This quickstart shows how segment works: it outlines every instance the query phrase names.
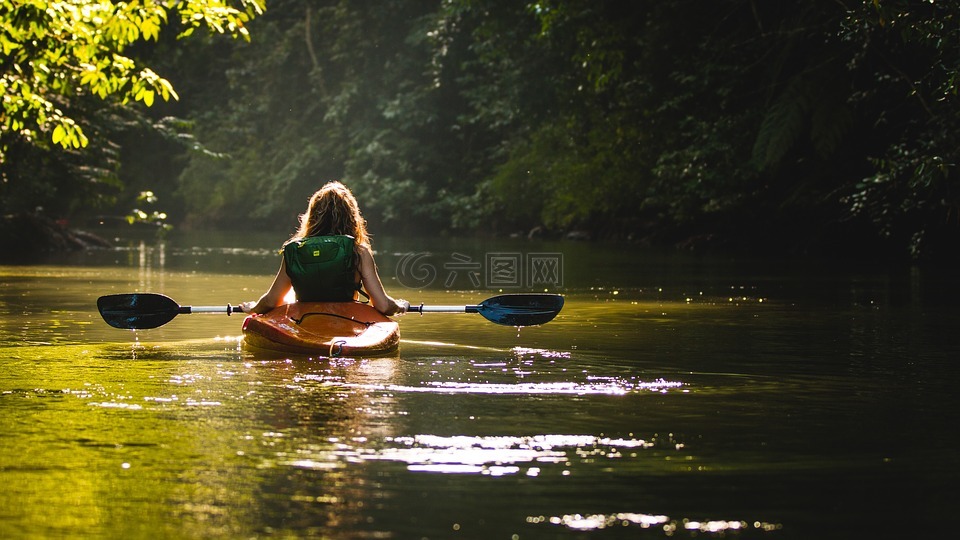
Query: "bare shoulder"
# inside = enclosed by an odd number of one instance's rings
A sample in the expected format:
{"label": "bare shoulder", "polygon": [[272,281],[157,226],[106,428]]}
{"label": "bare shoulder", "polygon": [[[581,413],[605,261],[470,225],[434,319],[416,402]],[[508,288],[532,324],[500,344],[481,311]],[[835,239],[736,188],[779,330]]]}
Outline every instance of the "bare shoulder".
{"label": "bare shoulder", "polygon": [[373,256],[373,252],[370,246],[365,244],[357,244],[356,247],[356,252],[357,252],[361,268],[366,267],[371,267],[375,265]]}
{"label": "bare shoulder", "polygon": [[373,252],[370,246],[366,244],[356,244],[356,250],[360,257],[366,259],[373,259]]}

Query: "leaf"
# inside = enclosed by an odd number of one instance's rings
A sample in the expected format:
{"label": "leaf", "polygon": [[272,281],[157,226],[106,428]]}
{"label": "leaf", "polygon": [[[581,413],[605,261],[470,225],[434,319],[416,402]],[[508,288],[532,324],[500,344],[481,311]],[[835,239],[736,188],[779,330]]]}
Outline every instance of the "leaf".
{"label": "leaf", "polygon": [[793,148],[796,142],[807,128],[808,114],[815,104],[815,95],[808,81],[800,76],[791,81],[773,104],[768,109],[762,123],[753,148],[753,160],[761,170],[771,170],[779,166],[782,161]]}
{"label": "leaf", "polygon": [[160,83],[163,94],[164,99],[167,100],[171,97],[175,100],[179,100],[179,96],[170,82],[166,79],[160,78]]}
{"label": "leaf", "polygon": [[847,107],[840,103],[835,103],[823,99],[814,112],[811,122],[810,136],[816,151],[821,157],[829,157],[840,148],[847,134],[851,129],[854,122],[853,115]]}
{"label": "leaf", "polygon": [[54,130],[52,138],[53,143],[58,144],[64,139],[65,135],[65,130],[63,125],[58,125]]}

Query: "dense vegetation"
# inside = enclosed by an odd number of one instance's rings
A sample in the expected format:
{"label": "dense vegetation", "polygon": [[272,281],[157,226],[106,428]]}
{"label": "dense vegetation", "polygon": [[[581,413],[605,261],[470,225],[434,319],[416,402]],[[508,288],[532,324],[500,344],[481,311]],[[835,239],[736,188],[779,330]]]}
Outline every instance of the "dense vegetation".
{"label": "dense vegetation", "polygon": [[952,256],[960,238],[960,192],[954,172],[959,146],[957,88],[960,65],[960,4],[929,0],[839,0],[832,2],[593,0],[434,0],[269,0],[265,14],[249,23],[250,42],[203,35],[177,41],[178,30],[160,32],[158,41],[134,46],[133,54],[172,82],[181,101],[157,104],[145,112],[115,100],[92,100],[87,91],[60,97],[91,139],[86,151],[55,151],[46,139],[12,134],[5,116],[2,211],[41,206],[65,216],[93,203],[129,208],[140,191],[153,190],[173,221],[189,226],[258,225],[288,231],[309,194],[323,181],[341,178],[353,188],[375,230],[442,231],[469,234],[584,231],[598,237],[687,247],[871,254],[896,257],[939,258]]}

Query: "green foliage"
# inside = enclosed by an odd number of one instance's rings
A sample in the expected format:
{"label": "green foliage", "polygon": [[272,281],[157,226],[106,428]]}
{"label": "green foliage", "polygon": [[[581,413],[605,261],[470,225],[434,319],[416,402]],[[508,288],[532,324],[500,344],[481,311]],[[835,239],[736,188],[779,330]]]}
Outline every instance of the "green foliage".
{"label": "green foliage", "polygon": [[889,1],[866,4],[850,12],[844,22],[843,38],[859,51],[849,62],[852,70],[873,75],[851,95],[851,101],[861,108],[875,112],[876,121],[871,127],[875,141],[865,152],[872,167],[867,173],[848,182],[841,190],[842,200],[853,218],[868,219],[883,240],[917,258],[954,256],[960,221],[960,193],[958,189],[956,170],[960,155],[960,119],[957,94],[960,77],[960,52],[954,44],[960,40],[960,8],[951,3]]}
{"label": "green foliage", "polygon": [[[7,58],[0,73],[0,90],[3,94],[2,123],[4,128],[31,140],[42,132],[49,132],[53,142],[66,148],[86,146],[88,141],[81,127],[54,102],[55,95],[67,97],[90,93],[103,99],[116,95],[125,103],[131,99],[151,106],[157,96],[165,100],[177,97],[170,82],[123,54],[129,46],[141,40],[156,40],[173,8],[162,2],[149,0],[126,4],[107,1],[78,3],[61,0],[17,0],[2,4],[0,46]],[[244,23],[250,19],[250,12],[233,8],[218,0],[186,0],[175,4],[185,36],[202,24],[216,31],[247,37]],[[240,0],[244,8],[257,12],[262,10],[255,0]]]}
{"label": "green foliage", "polygon": [[[138,208],[134,208],[126,217],[126,221],[131,225],[136,224],[147,224],[157,227],[157,235],[161,237],[173,228],[172,224],[167,223],[168,216],[165,212],[149,208],[158,202],[158,197],[151,191],[143,191],[137,197]],[[147,208],[147,211],[140,209],[140,206]]]}
{"label": "green foliage", "polygon": [[[541,227],[555,234],[582,229],[597,235],[695,247],[702,239],[744,249],[770,249],[781,244],[799,251],[863,246],[916,256],[942,253],[960,237],[960,204],[954,168],[960,151],[957,88],[960,77],[960,8],[955,3],[884,0],[813,2],[597,0],[447,0],[443,2],[319,0],[271,0],[271,11],[258,19],[257,40],[176,40],[156,28],[171,26],[182,36],[198,24],[229,33],[246,31],[217,12],[214,3],[195,0],[161,16],[138,11],[137,34],[122,25],[107,33],[114,46],[152,40],[126,63],[122,49],[98,53],[92,69],[68,70],[39,91],[4,60],[5,96],[42,96],[51,107],[20,97],[21,111],[37,110],[31,120],[5,113],[4,121],[19,130],[16,149],[68,147],[69,166],[34,157],[31,165],[78,175],[83,135],[102,172],[96,179],[124,180],[134,190],[154,189],[196,225],[253,223],[291,230],[309,195],[326,180],[343,179],[356,193],[374,230],[504,234]],[[121,167],[113,142],[125,128],[158,125],[165,128],[161,154],[153,158],[147,138],[124,149],[149,154]],[[14,58],[27,43],[13,32],[32,32],[30,20],[46,20],[36,1],[16,3],[17,17],[5,17],[0,46]],[[150,120],[130,113],[125,102],[154,102],[158,118],[185,115],[187,123]],[[169,74],[184,99],[171,108],[172,87],[138,62]],[[48,33],[31,50],[50,54],[59,47]],[[65,188],[55,182],[34,182],[38,197]],[[147,1],[113,9],[133,10],[161,5]],[[95,106],[91,99],[106,95],[110,105]],[[189,11],[205,3],[212,11]]]}
{"label": "green foliage", "polygon": [[[332,98],[328,85],[333,89],[338,77],[332,71],[313,65],[307,42],[305,19],[331,24],[344,21],[331,12],[319,15],[313,7],[274,2],[271,11],[261,18],[256,41],[220,50],[217,55],[199,54],[206,69],[223,74],[209,83],[216,89],[197,107],[195,136],[210,150],[205,153],[192,153],[179,181],[178,192],[193,220],[202,223],[277,222],[279,227],[293,229],[297,212],[320,182],[340,177],[345,152],[339,145],[337,121],[322,104]],[[313,31],[311,39],[333,34]]]}
{"label": "green foliage", "polygon": [[[194,154],[180,184],[192,215],[213,221],[239,215],[272,223],[290,223],[299,203],[323,181],[340,177],[353,187],[374,226],[503,233],[542,227],[557,232],[583,228],[602,236],[645,238],[655,242],[685,242],[688,236],[716,238],[746,247],[787,243],[814,250],[817,242],[861,234],[863,224],[898,228],[920,219],[936,206],[925,198],[948,191],[919,189],[917,200],[862,180],[880,174],[902,177],[937,156],[949,172],[950,124],[955,120],[956,62],[955,7],[897,2],[761,3],[743,0],[659,2],[637,1],[545,0],[527,4],[504,0],[449,0],[433,7],[397,0],[373,7],[357,2],[284,0],[264,21],[264,42],[233,47],[224,99],[197,114],[198,135],[231,159],[216,161]],[[946,172],[917,183],[943,184],[951,178]],[[904,206],[914,208],[906,219],[888,217]],[[891,143],[914,148],[910,160]],[[911,181],[892,180],[888,185],[911,186]]]}
{"label": "green foliage", "polygon": [[[16,178],[16,171],[29,169],[29,165],[14,162],[44,154],[50,159],[77,163],[83,158],[67,158],[50,154],[49,143],[68,151],[89,146],[100,121],[94,116],[113,105],[89,106],[88,98],[110,99],[124,108],[132,101],[152,106],[157,98],[167,101],[178,97],[170,81],[125,54],[134,44],[158,39],[170,16],[176,16],[181,36],[188,35],[196,28],[206,27],[214,31],[248,38],[245,23],[263,10],[257,0],[236,0],[237,8],[223,0],[183,0],[171,3],[155,0],[134,2],[46,0],[9,0],[0,5],[0,48],[4,52],[0,65],[0,125],[4,129],[0,138],[0,171],[5,182],[33,182],[32,178]],[[114,144],[100,134],[96,136],[99,146]],[[79,181],[73,174],[58,182],[66,183]]]}
{"label": "green foliage", "polygon": [[198,113],[198,136],[211,148],[231,157],[217,161],[195,154],[180,179],[180,192],[191,214],[209,223],[245,220],[291,229],[310,194],[327,180],[342,179],[355,190],[371,223],[403,226],[411,222],[445,226],[450,223],[451,201],[469,199],[474,188],[457,175],[462,168],[459,135],[444,140],[449,125],[442,118],[448,113],[438,100],[446,87],[437,87],[424,66],[430,62],[430,32],[436,21],[424,5],[399,1],[383,3],[375,9],[351,1],[307,3],[291,1],[273,7],[260,21],[257,41],[236,48],[228,55],[230,67],[222,66],[226,79],[221,101]]}
{"label": "green foliage", "polygon": [[121,130],[133,123],[133,118],[124,110],[88,96],[74,101],[71,110],[89,119],[87,130],[91,143],[86,149],[64,149],[50,144],[46,141],[27,140],[21,137],[9,137],[8,154],[11,158],[0,166],[0,212],[15,212],[41,207],[51,217],[63,217],[84,209],[99,211],[114,203],[122,185],[119,175],[119,146],[111,141],[121,138]]}

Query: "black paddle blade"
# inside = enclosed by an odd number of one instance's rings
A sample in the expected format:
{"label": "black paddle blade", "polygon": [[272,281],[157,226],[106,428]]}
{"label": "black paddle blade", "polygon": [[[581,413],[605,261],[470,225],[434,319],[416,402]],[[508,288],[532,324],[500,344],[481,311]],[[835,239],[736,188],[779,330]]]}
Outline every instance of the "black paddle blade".
{"label": "black paddle blade", "polygon": [[149,329],[159,327],[173,319],[180,311],[179,305],[172,299],[163,295],[152,293],[134,293],[109,295],[100,297],[97,302],[98,310],[105,321],[112,327],[123,329]]}
{"label": "black paddle blade", "polygon": [[542,325],[552,320],[560,311],[564,304],[563,296],[548,294],[509,294],[490,298],[480,303],[477,307],[477,311],[488,320],[498,324],[512,326],[527,326]]}

